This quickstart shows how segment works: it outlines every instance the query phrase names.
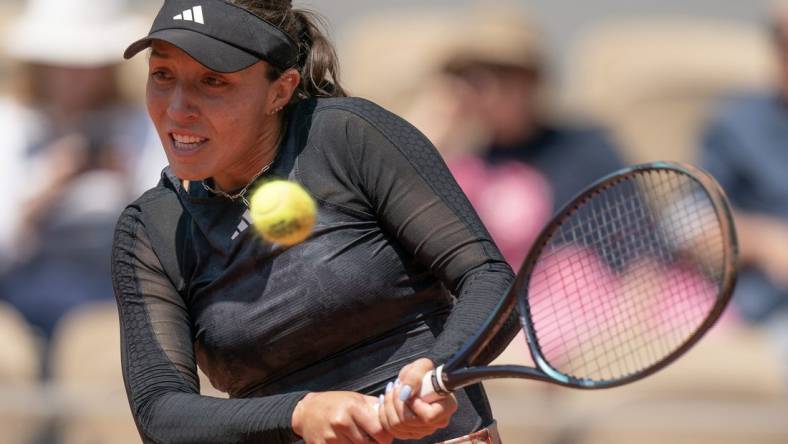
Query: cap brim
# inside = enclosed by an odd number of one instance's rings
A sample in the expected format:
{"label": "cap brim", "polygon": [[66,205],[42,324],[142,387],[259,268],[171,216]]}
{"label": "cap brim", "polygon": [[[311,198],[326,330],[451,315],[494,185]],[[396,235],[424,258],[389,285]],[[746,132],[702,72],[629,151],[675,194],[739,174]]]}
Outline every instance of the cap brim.
{"label": "cap brim", "polygon": [[167,42],[177,47],[209,69],[217,72],[228,73],[240,71],[253,65],[261,60],[256,56],[234,46],[200,33],[186,29],[164,29],[150,34],[146,37],[131,44],[124,53],[124,58],[129,59],[150,46],[153,41],[158,40]]}

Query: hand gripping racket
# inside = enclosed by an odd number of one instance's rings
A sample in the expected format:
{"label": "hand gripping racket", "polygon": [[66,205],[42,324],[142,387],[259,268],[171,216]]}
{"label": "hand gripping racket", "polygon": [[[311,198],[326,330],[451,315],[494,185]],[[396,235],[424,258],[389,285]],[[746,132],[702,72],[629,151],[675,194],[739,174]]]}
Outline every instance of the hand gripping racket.
{"label": "hand gripping racket", "polygon": [[[692,347],[715,323],[728,303],[735,283],[737,247],[734,225],[724,193],[711,176],[689,165],[659,162],[629,167],[599,180],[565,206],[541,232],[507,294],[481,330],[445,363],[423,377],[420,397],[429,403],[456,389],[490,378],[525,378],[585,389],[609,388],[639,380],[667,366]],[[476,360],[517,305],[520,319],[535,367],[512,365],[476,366]]]}

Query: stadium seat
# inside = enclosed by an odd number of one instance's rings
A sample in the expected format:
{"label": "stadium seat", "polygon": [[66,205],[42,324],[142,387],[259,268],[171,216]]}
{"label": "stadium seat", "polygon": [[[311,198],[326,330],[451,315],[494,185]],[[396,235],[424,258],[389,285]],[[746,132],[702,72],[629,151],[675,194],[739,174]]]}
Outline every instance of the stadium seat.
{"label": "stadium seat", "polygon": [[53,401],[57,403],[62,427],[58,430],[64,444],[115,443],[138,443],[139,439],[127,403],[120,363],[120,342],[117,309],[113,302],[87,305],[68,314],[60,321],[54,335],[51,354],[52,394]]}
{"label": "stadium seat", "polygon": [[420,12],[368,17],[351,28],[339,42],[342,62],[342,81],[352,94],[370,99],[392,111],[401,113],[408,107],[412,98],[437,71],[451,44],[451,15]]}
{"label": "stadium seat", "polygon": [[[598,391],[574,390],[535,381],[511,380],[492,380],[485,383],[504,441],[538,443],[681,443],[788,442],[788,428],[784,422],[774,419],[788,412],[779,359],[763,331],[744,328],[731,319],[724,319],[704,339],[679,360],[656,374],[627,386]],[[520,335],[494,363],[533,366],[524,338]],[[748,441],[744,438],[748,433],[756,439]]]}
{"label": "stadium seat", "polygon": [[[12,68],[7,57],[6,49],[0,40],[0,95],[5,95],[14,90],[11,84],[8,80],[11,76]],[[0,3],[0,30],[6,30],[11,19],[16,16],[21,8],[20,3],[4,1]]]}
{"label": "stadium seat", "polygon": [[580,36],[570,52],[564,100],[567,108],[586,116],[591,116],[612,129],[631,161],[666,160],[693,160],[699,131],[708,117],[715,99],[735,91],[761,88],[769,83],[775,72],[772,52],[765,29],[742,23],[698,19],[646,18],[605,22],[589,29]]}
{"label": "stadium seat", "polygon": [[[64,444],[85,444],[102,443],[112,444],[139,443],[139,438],[129,408],[122,376],[120,361],[120,347],[119,324],[116,305],[112,302],[86,306],[66,316],[57,328],[52,353],[52,372],[54,392],[61,405],[62,425],[60,432]],[[227,397],[212,388],[200,371],[203,394],[216,397]]]}
{"label": "stadium seat", "polygon": [[38,383],[40,365],[39,342],[20,314],[10,306],[0,302],[0,364],[0,444],[24,444],[30,442],[45,421],[44,403],[41,398]]}
{"label": "stadium seat", "polygon": [[14,385],[34,383],[38,379],[40,367],[39,342],[26,322],[14,308],[0,301],[0,329],[3,333],[0,337],[0,385]]}

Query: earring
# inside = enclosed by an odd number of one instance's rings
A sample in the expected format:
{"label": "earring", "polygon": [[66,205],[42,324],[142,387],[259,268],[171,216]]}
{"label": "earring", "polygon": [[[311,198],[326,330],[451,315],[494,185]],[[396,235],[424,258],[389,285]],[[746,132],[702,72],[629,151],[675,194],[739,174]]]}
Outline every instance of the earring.
{"label": "earring", "polygon": [[278,113],[284,108],[280,106],[280,107],[277,108],[273,110],[268,113],[269,115],[273,115]]}

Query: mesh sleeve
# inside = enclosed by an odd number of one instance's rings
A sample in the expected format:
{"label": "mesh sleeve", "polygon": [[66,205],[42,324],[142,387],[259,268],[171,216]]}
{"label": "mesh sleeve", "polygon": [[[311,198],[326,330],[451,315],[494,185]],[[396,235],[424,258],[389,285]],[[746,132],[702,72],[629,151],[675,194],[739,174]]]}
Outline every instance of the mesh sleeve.
{"label": "mesh sleeve", "polygon": [[297,439],[291,428],[291,418],[294,407],[306,393],[292,393],[253,399],[218,399],[200,395],[192,344],[191,327],[187,307],[162,270],[140,218],[139,209],[132,206],[123,213],[116,228],[113,251],[113,280],[121,325],[121,351],[123,374],[131,410],[143,441],[147,443],[290,443]]}
{"label": "mesh sleeve", "polygon": [[[358,100],[341,107],[358,117],[348,120],[346,132],[359,182],[384,227],[423,264],[429,267],[456,297],[457,302],[436,342],[426,355],[437,363],[443,362],[480,328],[511,284],[513,274],[439,154],[430,142],[415,128],[400,118],[367,101]],[[505,327],[490,345],[487,359],[491,360],[501,352],[517,332],[516,314],[514,312]]]}

